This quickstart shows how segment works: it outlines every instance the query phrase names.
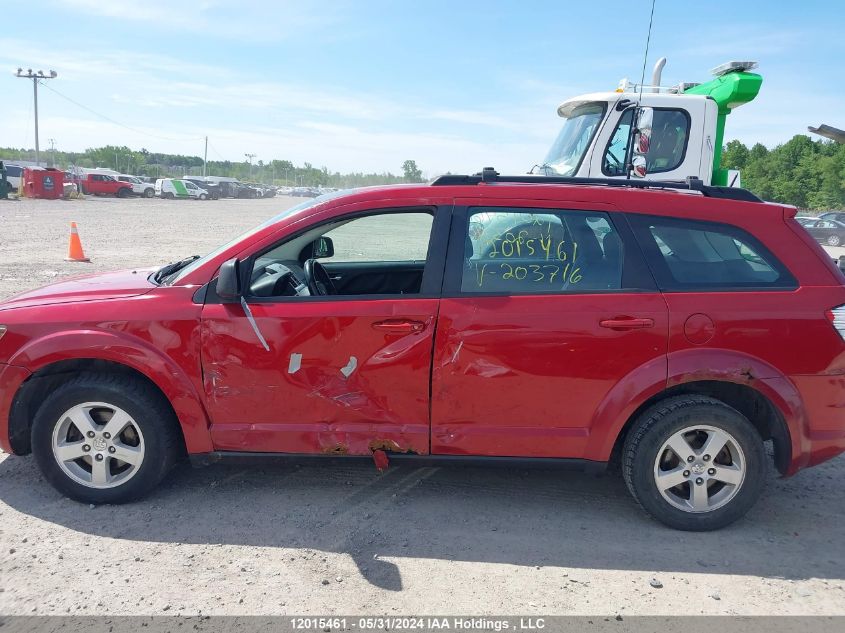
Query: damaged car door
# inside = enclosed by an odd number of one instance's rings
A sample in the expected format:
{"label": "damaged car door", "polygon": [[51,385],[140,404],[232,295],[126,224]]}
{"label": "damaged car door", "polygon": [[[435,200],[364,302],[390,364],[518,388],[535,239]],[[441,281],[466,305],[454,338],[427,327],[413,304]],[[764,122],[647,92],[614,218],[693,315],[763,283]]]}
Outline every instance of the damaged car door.
{"label": "damaged car door", "polygon": [[[204,386],[212,420],[211,435],[216,450],[231,451],[368,455],[378,450],[428,454],[430,440],[429,405],[430,367],[450,208],[407,207],[361,211],[332,218],[283,238],[262,252],[254,253],[240,262],[246,285],[240,302],[206,300],[202,318],[202,338]],[[442,248],[429,247],[442,240]]]}

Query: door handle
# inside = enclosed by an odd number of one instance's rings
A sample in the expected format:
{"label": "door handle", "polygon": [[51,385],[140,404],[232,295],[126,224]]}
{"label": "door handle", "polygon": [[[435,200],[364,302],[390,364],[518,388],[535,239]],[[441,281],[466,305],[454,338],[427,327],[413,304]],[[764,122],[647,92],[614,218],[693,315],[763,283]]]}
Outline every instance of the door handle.
{"label": "door handle", "polygon": [[650,318],[643,318],[619,317],[618,318],[601,320],[598,324],[602,327],[616,330],[641,329],[654,327],[654,320]]}
{"label": "door handle", "polygon": [[392,319],[373,323],[372,326],[374,329],[392,333],[414,333],[423,331],[427,325],[424,322],[407,319]]}

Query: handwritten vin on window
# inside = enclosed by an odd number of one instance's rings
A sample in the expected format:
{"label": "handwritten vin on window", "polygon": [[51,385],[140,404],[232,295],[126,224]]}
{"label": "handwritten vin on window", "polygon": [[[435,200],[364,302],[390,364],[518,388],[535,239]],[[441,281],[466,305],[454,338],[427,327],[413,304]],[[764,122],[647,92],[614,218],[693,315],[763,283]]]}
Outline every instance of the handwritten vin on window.
{"label": "handwritten vin on window", "polygon": [[551,222],[542,222],[535,218],[533,224],[528,228],[518,230],[509,230],[484,241],[485,258],[471,263],[475,271],[475,282],[479,288],[483,288],[487,282],[497,279],[533,284],[544,284],[564,286],[578,284],[582,278],[582,271],[577,262],[578,254],[578,242],[553,236]]}

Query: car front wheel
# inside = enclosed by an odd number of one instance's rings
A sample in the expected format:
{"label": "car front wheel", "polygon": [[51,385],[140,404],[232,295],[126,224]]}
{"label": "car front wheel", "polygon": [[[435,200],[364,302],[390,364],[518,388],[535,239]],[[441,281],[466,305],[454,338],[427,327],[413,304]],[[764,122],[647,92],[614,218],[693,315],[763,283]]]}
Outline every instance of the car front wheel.
{"label": "car front wheel", "polygon": [[150,188],[146,188],[144,192],[144,197],[149,198],[150,198],[154,197],[155,193],[154,189]]}
{"label": "car front wheel", "polygon": [[628,433],[623,452],[623,475],[630,491],[639,504],[653,517],[671,527],[682,530],[699,531],[719,529],[743,517],[759,498],[765,485],[766,467],[762,438],[745,416],[717,399],[705,396],[685,395],[670,398],[660,402],[643,413]]}
{"label": "car front wheel", "polygon": [[140,380],[121,375],[85,373],[59,386],[44,402],[36,414],[32,429],[32,446],[35,457],[45,477],[59,492],[78,501],[97,504],[126,502],[144,495],[159,483],[180,455],[181,439],[173,413],[162,396]]}

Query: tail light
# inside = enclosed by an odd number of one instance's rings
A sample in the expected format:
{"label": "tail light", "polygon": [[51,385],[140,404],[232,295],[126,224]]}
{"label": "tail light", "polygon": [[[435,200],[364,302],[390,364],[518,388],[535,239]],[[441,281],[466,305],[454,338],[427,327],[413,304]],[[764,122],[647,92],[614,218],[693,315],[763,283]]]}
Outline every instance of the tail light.
{"label": "tail light", "polygon": [[841,337],[845,340],[845,305],[841,305],[826,311],[826,316]]}

